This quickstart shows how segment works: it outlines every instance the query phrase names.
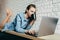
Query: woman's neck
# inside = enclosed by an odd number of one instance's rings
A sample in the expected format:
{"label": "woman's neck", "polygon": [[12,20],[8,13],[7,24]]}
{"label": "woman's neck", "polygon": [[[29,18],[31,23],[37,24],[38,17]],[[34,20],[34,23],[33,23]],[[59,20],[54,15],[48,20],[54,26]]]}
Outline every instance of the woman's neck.
{"label": "woman's neck", "polygon": [[27,20],[28,18],[28,14],[26,12],[25,17]]}

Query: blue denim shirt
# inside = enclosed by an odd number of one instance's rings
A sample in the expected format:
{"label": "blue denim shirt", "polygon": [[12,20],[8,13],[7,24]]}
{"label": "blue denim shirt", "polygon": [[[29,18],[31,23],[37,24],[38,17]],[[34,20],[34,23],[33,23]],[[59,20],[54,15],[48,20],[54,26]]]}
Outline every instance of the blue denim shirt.
{"label": "blue denim shirt", "polygon": [[[15,19],[13,20],[13,22],[7,23],[4,25],[4,29],[2,31],[5,31],[5,30],[14,30],[21,33],[25,33],[25,30],[29,30],[31,28],[31,25],[28,25],[28,21],[30,20],[25,18],[25,13],[22,12],[16,15]],[[28,25],[28,26],[27,25]]]}

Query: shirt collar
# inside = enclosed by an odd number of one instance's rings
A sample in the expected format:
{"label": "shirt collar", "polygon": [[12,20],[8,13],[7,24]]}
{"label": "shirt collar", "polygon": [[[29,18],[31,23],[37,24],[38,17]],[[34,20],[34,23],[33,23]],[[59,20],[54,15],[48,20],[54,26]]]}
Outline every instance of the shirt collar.
{"label": "shirt collar", "polygon": [[23,13],[24,21],[28,21],[30,19],[25,18],[25,13]]}

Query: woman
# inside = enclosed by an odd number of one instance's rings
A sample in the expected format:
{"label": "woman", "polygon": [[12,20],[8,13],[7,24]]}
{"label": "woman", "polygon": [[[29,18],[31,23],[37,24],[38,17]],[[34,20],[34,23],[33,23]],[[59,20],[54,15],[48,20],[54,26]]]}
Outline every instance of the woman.
{"label": "woman", "polygon": [[29,4],[31,5],[28,5],[25,12],[21,12],[18,14],[16,16],[13,22],[5,24],[4,27],[5,28],[1,31],[9,30],[13,30],[17,32],[29,34],[35,36],[35,30],[30,30],[32,26],[36,19],[36,6],[33,4]]}

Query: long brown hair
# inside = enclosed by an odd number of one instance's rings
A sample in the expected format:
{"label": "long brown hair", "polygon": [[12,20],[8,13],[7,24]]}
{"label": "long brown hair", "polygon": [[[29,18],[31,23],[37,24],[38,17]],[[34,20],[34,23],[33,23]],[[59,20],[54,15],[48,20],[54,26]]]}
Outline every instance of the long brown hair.
{"label": "long brown hair", "polygon": [[27,9],[28,10],[32,7],[36,8],[37,7],[33,4],[29,4],[31,5],[28,5],[25,11],[25,13],[27,13]]}

